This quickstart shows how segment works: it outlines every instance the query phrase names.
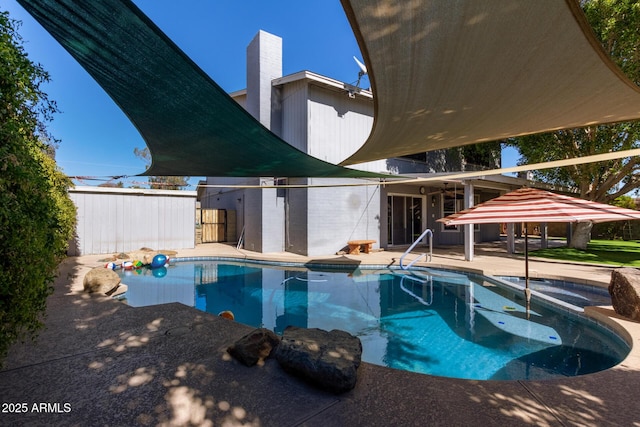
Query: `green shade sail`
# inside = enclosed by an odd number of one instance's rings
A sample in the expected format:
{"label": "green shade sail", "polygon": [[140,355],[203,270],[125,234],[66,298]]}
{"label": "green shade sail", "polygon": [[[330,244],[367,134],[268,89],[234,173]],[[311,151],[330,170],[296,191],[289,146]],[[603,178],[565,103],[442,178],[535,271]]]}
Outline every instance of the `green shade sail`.
{"label": "green shade sail", "polygon": [[136,127],[148,146],[152,156],[152,165],[143,175],[167,175],[249,177],[379,177],[388,176],[341,167],[319,160],[296,149],[265,128],[232,99],[170,40],[167,36],[129,0],[17,0],[76,59],[111,97]]}

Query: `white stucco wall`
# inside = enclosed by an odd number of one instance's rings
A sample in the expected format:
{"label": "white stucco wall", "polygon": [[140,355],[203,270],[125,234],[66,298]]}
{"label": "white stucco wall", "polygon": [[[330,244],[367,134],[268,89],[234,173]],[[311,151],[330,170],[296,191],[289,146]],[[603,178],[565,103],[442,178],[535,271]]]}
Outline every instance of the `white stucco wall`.
{"label": "white stucco wall", "polygon": [[[306,255],[314,256],[334,254],[338,251],[345,248],[349,240],[373,239],[377,241],[373,248],[378,248],[380,241],[380,206],[381,198],[378,186],[314,188],[308,191],[307,233],[308,237],[308,246]],[[336,180],[318,179],[312,179],[310,184],[319,184],[331,182],[335,184]],[[354,183],[354,179],[348,182]]]}

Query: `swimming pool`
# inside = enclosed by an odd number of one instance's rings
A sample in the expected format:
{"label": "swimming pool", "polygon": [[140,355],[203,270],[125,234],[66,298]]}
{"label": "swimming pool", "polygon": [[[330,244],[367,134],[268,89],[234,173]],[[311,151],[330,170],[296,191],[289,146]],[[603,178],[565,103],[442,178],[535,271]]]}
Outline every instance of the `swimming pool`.
{"label": "swimming pool", "polygon": [[540,379],[586,374],[609,368],[620,362],[630,349],[619,337],[587,320],[534,302],[527,319],[522,292],[483,276],[431,269],[410,274],[398,270],[353,268],[343,271],[325,266],[308,269],[289,266],[285,268],[229,261],[199,261],[195,262],[177,262],[165,269],[120,272],[129,289],[125,295],[128,304],[135,306],[180,302],[213,314],[228,310],[234,313],[236,321],[257,327],[266,327],[280,334],[287,325],[347,330],[362,340],[364,361],[393,368],[440,376],[484,380]]}

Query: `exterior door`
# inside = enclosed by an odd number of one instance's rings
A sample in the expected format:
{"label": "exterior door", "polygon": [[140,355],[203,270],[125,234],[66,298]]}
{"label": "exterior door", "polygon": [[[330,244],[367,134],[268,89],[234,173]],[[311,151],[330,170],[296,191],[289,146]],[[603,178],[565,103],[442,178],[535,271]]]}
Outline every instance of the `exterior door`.
{"label": "exterior door", "polygon": [[408,245],[412,243],[419,237],[422,232],[423,210],[423,197],[389,195],[388,198],[388,241],[390,245]]}

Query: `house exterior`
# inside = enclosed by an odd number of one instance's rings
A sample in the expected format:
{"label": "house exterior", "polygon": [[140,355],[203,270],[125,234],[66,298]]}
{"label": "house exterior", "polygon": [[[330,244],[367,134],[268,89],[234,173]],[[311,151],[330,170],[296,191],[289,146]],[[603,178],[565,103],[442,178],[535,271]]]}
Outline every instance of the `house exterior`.
{"label": "house exterior", "polygon": [[[310,256],[334,254],[346,248],[348,240],[375,239],[374,248],[392,248],[410,245],[427,228],[433,229],[434,245],[460,245],[465,243],[465,235],[470,242],[492,241],[501,238],[498,224],[477,226],[470,232],[463,227],[446,227],[435,220],[473,204],[487,200],[522,185],[522,180],[501,176],[486,180],[446,180],[447,158],[437,153],[419,155],[383,160],[357,165],[362,170],[411,176],[442,176],[439,180],[425,184],[387,184],[372,180],[320,178],[286,179],[275,177],[253,178],[231,178],[209,177],[199,191],[202,208],[236,210],[238,237],[245,249],[261,252],[290,252]],[[373,122],[374,105],[372,92],[308,71],[282,76],[282,39],[260,30],[247,48],[247,89],[229,94],[264,125],[293,146],[313,156],[331,163],[339,163],[358,149],[369,135]],[[308,186],[313,188],[277,188],[282,184]],[[484,167],[491,168],[499,167],[499,162]],[[268,188],[242,188],[242,186],[259,186]],[[450,169],[460,170],[459,164]]]}

